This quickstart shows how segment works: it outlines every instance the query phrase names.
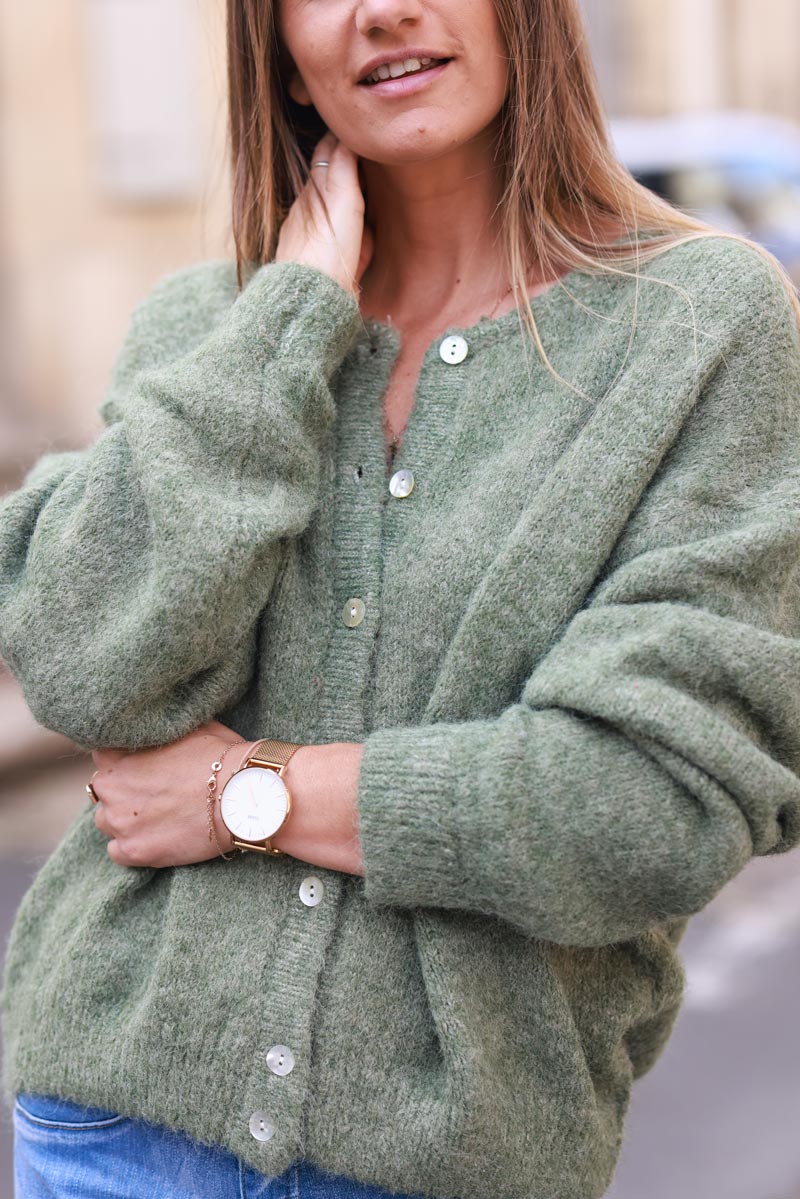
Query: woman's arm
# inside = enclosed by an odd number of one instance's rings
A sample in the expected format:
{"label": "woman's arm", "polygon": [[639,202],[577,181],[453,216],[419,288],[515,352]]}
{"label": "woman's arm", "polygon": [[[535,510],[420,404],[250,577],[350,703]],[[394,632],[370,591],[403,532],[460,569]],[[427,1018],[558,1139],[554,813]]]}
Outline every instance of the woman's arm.
{"label": "woman's arm", "polygon": [[666,921],[701,910],[752,856],[783,852],[800,843],[800,339],[784,291],[760,269],[761,286],[754,273],[750,313],[722,345],[719,366],[632,517],[593,593],[531,675],[519,698],[494,719],[374,730],[365,741],[356,793],[366,899],[377,904],[471,909],[499,917],[533,937],[588,947],[628,939]]}
{"label": "woman's arm", "polygon": [[[108,838],[107,853],[118,865],[161,868],[186,865],[214,858],[232,847],[231,836],[220,816],[219,804],[214,802],[211,815],[216,836],[210,835],[207,782],[215,758],[223,762],[217,776],[217,797],[221,794],[232,773],[259,741],[242,741],[231,728],[213,720],[168,745],[137,750],[99,749],[91,753],[97,768],[91,780],[100,802],[93,807],[95,825]],[[357,743],[334,743],[302,746],[292,754],[283,776],[292,798],[289,818],[270,842],[275,848],[309,864],[361,875],[361,859],[355,827],[355,783],[362,747]]]}
{"label": "woman's arm", "polygon": [[281,559],[282,541],[306,529],[317,503],[321,452],[336,409],[328,382],[348,350],[360,322],[357,299],[321,270],[299,263],[281,262],[259,267],[243,291],[198,339],[194,331],[202,321],[203,271],[196,268],[164,279],[135,313],[116,367],[110,395],[100,411],[109,425],[88,450],[42,457],[19,489],[0,502],[0,653],[19,680],[35,719],[86,747],[141,747],[168,743],[213,718],[241,695],[253,669],[257,620],[271,593]]}

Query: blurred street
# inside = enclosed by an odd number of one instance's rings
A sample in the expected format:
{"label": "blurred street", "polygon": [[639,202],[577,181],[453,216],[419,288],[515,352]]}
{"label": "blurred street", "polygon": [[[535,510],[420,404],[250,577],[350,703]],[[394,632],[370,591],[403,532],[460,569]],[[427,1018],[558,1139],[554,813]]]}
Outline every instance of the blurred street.
{"label": "blurred street", "polygon": [[621,1163],[607,1199],[785,1199],[800,1199],[800,1030],[798,1026],[798,995],[800,991],[800,852],[753,860],[690,925],[679,949],[687,971],[687,995],[671,1041],[654,1069],[634,1087]]}
{"label": "blurred street", "polygon": [[[680,949],[688,972],[687,998],[671,1042],[654,1070],[635,1087],[622,1159],[609,1199],[800,1199],[800,1036],[797,1013],[800,990],[800,851],[753,861],[690,926]],[[93,771],[92,759],[69,750],[57,755],[38,771],[7,772],[0,785],[0,934],[3,950],[14,911],[31,878],[87,799],[83,787]],[[3,1107],[0,1111],[0,1199],[12,1199],[11,1113]]]}

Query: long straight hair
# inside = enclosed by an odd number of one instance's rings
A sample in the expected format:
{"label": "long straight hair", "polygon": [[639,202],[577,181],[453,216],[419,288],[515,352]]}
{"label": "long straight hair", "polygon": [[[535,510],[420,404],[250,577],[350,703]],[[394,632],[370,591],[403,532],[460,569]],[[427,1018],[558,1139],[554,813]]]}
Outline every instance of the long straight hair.
{"label": "long straight hair", "polygon": [[[578,0],[494,0],[499,23],[509,51],[509,93],[500,112],[496,164],[503,177],[499,208],[501,248],[519,313],[550,374],[576,390],[553,369],[543,347],[528,296],[528,280],[534,265],[545,280],[573,270],[639,278],[639,267],[680,244],[705,237],[727,237],[748,244],[766,260],[782,281],[800,329],[800,297],[786,269],[765,247],[747,237],[722,231],[670,204],[635,179],[614,154]],[[273,0],[227,0],[227,56],[229,103],[229,145],[232,176],[232,227],[236,251],[238,285],[242,288],[244,269],[273,260],[282,221],[309,178],[310,154],[326,127],[313,107],[297,105],[287,93],[289,57],[278,35]]]}

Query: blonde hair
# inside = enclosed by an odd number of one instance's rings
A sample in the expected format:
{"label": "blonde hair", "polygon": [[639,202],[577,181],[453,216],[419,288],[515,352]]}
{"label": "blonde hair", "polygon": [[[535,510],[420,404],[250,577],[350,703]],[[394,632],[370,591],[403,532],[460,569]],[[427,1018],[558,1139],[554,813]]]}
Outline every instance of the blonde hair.
{"label": "blonde hair", "polygon": [[[786,269],[765,247],[747,237],[722,231],[674,206],[637,181],[613,153],[578,0],[495,0],[499,24],[509,50],[509,92],[500,114],[496,161],[504,182],[498,213],[502,251],[521,319],[551,375],[576,390],[554,370],[543,347],[528,294],[528,280],[533,264],[545,281],[575,269],[590,274],[618,274],[638,280],[640,267],[681,244],[710,236],[737,239],[761,255],[781,279],[800,329],[800,297]],[[230,157],[232,174],[232,223],[240,289],[245,263],[261,264],[273,259],[282,221],[309,177],[309,153],[326,128],[313,109],[293,104],[286,87],[288,56],[277,34],[273,0],[227,0],[227,23]]]}

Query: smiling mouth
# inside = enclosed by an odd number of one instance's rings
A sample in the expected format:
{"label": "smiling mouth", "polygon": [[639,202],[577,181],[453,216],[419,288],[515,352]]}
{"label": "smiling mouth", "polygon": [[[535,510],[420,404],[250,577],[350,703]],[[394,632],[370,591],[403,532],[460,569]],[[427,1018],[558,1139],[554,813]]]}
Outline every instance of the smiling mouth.
{"label": "smiling mouth", "polygon": [[[451,61],[449,58],[424,60],[416,69],[404,70],[399,75],[392,75],[390,68],[393,64],[386,64],[378,68],[363,79],[359,81],[359,86],[373,86],[378,83],[390,82],[394,79],[403,79],[424,73]],[[412,61],[421,61],[417,59]]]}

